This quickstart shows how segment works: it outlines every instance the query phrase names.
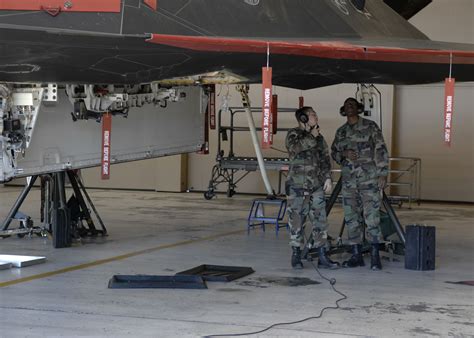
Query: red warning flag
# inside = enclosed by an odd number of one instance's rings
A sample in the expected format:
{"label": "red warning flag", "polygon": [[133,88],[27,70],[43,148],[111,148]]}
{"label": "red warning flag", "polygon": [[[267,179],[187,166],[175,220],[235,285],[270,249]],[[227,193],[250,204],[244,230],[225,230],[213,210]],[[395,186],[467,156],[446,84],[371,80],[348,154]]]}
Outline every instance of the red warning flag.
{"label": "red warning flag", "polygon": [[299,108],[305,107],[304,106],[304,98],[305,97],[301,96],[299,98]]}
{"label": "red warning flag", "polygon": [[455,78],[445,78],[445,103],[444,126],[444,140],[445,144],[449,147],[451,146],[452,132],[452,121],[454,109],[454,94]]}
{"label": "red warning flag", "polygon": [[111,136],[112,118],[112,114],[107,113],[102,116],[102,164],[101,168],[102,174],[102,180],[106,180],[110,178],[110,169],[111,147]]}
{"label": "red warning flag", "polygon": [[270,148],[273,142],[273,137],[272,116],[271,112],[272,106],[272,67],[263,67],[262,70],[262,139],[261,141],[263,150]]}

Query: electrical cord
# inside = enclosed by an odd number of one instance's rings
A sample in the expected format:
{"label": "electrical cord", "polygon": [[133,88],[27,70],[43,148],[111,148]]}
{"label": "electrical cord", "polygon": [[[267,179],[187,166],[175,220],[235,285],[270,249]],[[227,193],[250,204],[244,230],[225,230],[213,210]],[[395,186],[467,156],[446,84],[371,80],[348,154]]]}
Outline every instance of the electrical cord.
{"label": "electrical cord", "polygon": [[325,311],[332,309],[336,310],[340,308],[339,302],[347,299],[349,297],[342,292],[336,289],[335,285],[337,280],[334,278],[329,278],[323,275],[313,261],[308,261],[313,267],[322,279],[326,280],[330,285],[334,292],[342,297],[335,301],[335,306],[328,306],[323,308],[317,316],[313,316],[307,317],[303,319],[290,322],[282,322],[273,324],[261,330],[250,332],[234,334],[223,334],[209,335],[205,336],[206,338],[215,337],[232,337],[252,335],[259,334],[267,331],[271,329],[279,326],[292,325],[302,323],[309,320],[322,318]]}

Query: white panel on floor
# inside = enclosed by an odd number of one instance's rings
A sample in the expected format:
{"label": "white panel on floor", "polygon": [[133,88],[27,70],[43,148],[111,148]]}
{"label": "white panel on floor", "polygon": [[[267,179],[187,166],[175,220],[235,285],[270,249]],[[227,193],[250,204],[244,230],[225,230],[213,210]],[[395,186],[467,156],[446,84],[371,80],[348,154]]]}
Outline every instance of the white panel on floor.
{"label": "white panel on floor", "polygon": [[36,256],[31,256],[11,255],[0,255],[0,262],[4,262],[9,263],[14,267],[20,268],[38,264],[43,263],[46,261],[46,257]]}

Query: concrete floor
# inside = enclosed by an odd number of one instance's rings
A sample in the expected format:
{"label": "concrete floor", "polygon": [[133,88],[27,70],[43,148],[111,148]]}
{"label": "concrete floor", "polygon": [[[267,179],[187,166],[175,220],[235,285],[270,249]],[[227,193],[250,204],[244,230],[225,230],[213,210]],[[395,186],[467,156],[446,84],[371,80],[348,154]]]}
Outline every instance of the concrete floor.
{"label": "concrete floor", "polygon": [[[174,194],[92,190],[90,194],[107,226],[110,234],[107,238],[84,241],[66,249],[52,249],[50,240],[37,237],[0,239],[0,253],[47,256],[47,262],[37,266],[0,271],[0,337],[42,336],[47,337],[68,336],[127,336],[178,337],[255,331],[277,322],[287,322],[318,315],[323,306],[332,306],[339,297],[307,262],[303,270],[293,271],[289,265],[288,233],[282,231],[278,239],[272,226],[264,234],[260,229],[246,234],[246,220],[252,197],[237,195],[230,199],[222,196],[210,201],[204,200],[201,194]],[[341,310],[327,310],[321,319],[315,319],[299,324],[272,329],[259,336],[304,337],[367,336],[381,337],[434,336],[474,337],[474,295],[472,286],[450,284],[445,281],[474,280],[473,244],[474,240],[474,207],[470,205],[423,204],[410,210],[405,207],[396,210],[402,224],[423,223],[437,226],[437,270],[424,272],[405,270],[403,262],[384,262],[384,271],[372,272],[368,267],[321,272],[337,279],[336,287],[349,298],[341,302]],[[208,290],[167,290],[163,289],[129,290],[107,289],[108,280],[115,274],[148,274],[169,275],[202,264],[250,266],[257,272],[247,277],[230,283],[208,283]],[[0,217],[4,217],[19,192],[17,188],[0,188]],[[35,189],[21,210],[38,219],[39,193]],[[330,217],[331,233],[336,235],[342,218],[341,208],[337,206]]]}

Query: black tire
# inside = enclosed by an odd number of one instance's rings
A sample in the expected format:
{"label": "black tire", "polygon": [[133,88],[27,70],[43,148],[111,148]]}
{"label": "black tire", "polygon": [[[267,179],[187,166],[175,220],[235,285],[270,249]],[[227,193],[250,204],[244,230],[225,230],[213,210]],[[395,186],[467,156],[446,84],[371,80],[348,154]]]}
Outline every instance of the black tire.
{"label": "black tire", "polygon": [[204,192],[204,198],[207,200],[211,200],[215,195],[216,194],[212,191],[208,191]]}
{"label": "black tire", "polygon": [[68,209],[60,209],[53,213],[52,228],[52,239],[54,248],[60,248],[69,247],[71,244],[70,227],[70,223],[68,215]]}
{"label": "black tire", "polygon": [[234,196],[235,194],[235,190],[233,189],[229,189],[227,192],[227,197],[229,197],[229,198]]}

